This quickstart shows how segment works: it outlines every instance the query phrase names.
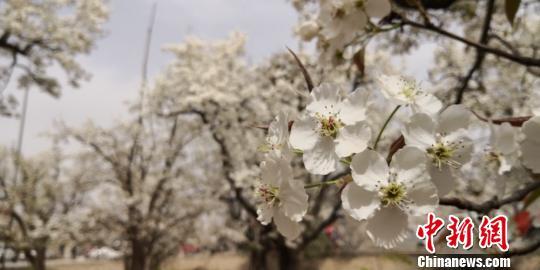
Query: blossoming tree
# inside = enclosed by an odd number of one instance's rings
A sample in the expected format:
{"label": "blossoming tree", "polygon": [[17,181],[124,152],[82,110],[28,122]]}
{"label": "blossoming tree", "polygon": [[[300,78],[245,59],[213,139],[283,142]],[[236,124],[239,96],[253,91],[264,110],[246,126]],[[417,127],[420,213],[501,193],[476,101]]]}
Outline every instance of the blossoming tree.
{"label": "blossoming tree", "polygon": [[[320,64],[354,64],[367,69],[363,60],[369,40],[405,53],[411,48],[415,40],[427,34],[438,39],[450,39],[476,50],[476,60],[464,76],[458,75],[463,63],[448,53],[459,52],[455,47],[439,51],[443,65],[432,70],[432,77],[450,79],[457,83],[454,93],[449,91],[448,83],[433,87],[439,91],[426,90],[412,79],[398,75],[379,75],[377,87],[347,91],[338,83],[315,84],[302,63],[298,63],[310,92],[309,102],[300,116],[292,117],[280,112],[268,129],[267,140],[270,146],[261,165],[261,186],[257,193],[262,202],[258,208],[259,221],[268,225],[272,217],[280,233],[291,239],[297,238],[302,228],[302,217],[307,211],[306,194],[290,172],[291,156],[301,155],[305,169],[311,174],[327,176],[345,170],[338,178],[320,182],[318,186],[345,185],[341,192],[342,207],[354,219],[367,222],[365,233],[378,247],[393,248],[403,242],[418,225],[418,218],[447,206],[468,211],[471,215],[496,213],[500,209],[510,215],[516,214],[510,205],[521,211],[527,211],[527,207],[536,200],[540,184],[538,177],[538,144],[534,134],[538,134],[537,99],[534,78],[540,63],[534,43],[526,34],[538,28],[532,22],[537,20],[534,1],[522,3],[523,13],[518,13],[520,1],[507,0],[504,6],[491,1],[468,3],[457,1],[352,1],[347,0],[311,1],[292,1],[302,16],[297,32],[305,40],[317,39]],[[497,89],[484,89],[488,85],[495,85],[507,79],[496,76],[508,67],[497,70],[501,65],[516,66],[521,69],[519,87],[526,87],[523,92],[513,93],[511,98],[501,100]],[[510,255],[531,252],[540,246],[540,240],[537,234],[525,241],[516,231],[513,248],[506,252]],[[366,115],[377,106],[394,108],[383,124],[365,123]],[[455,17],[465,28],[466,37],[445,30],[443,20]],[[483,183],[488,198],[474,197],[471,186],[475,177]],[[381,148],[381,141],[393,127],[400,133]],[[484,10],[485,16],[479,29],[475,15],[466,11]],[[482,102],[466,102],[464,92],[475,92]],[[505,32],[512,24],[521,31],[511,35]],[[489,117],[477,114],[476,108],[484,108]],[[491,24],[492,19],[505,23],[502,28]],[[480,90],[468,87],[473,77]],[[511,108],[501,113],[494,104],[503,104],[503,108]],[[483,60],[495,64],[482,69]],[[504,37],[526,45],[514,45]],[[304,184],[305,190],[318,184]],[[385,39],[385,35],[395,35],[394,39]],[[479,35],[479,43],[470,38]],[[507,116],[500,119],[488,118],[494,116]],[[528,115],[516,116],[517,111]],[[520,25],[517,18],[526,21]],[[494,103],[482,103],[494,99]],[[490,45],[492,38],[497,44]],[[447,98],[442,100],[434,94]],[[446,73],[454,74],[445,78]]]}
{"label": "blossoming tree", "polygon": [[[68,84],[76,86],[88,75],[77,61],[76,56],[90,52],[95,40],[102,35],[103,29],[102,27],[108,16],[108,11],[103,0],[76,1],[72,0],[66,1],[49,0],[45,1],[17,0],[8,0],[0,2],[0,94],[4,91],[12,77],[17,76],[19,87],[26,89],[35,86],[54,97],[58,97],[60,93],[60,83],[48,72],[51,67],[58,66],[65,72]],[[0,115],[12,115],[17,101],[13,95],[0,95]]]}
{"label": "blossoming tree", "polygon": [[[80,221],[84,219],[79,212],[85,200],[85,192],[91,189],[93,180],[86,170],[86,163],[81,159],[77,160],[78,166],[72,167],[64,156],[57,147],[34,157],[24,159],[18,158],[15,152],[2,148],[0,153],[1,157],[0,182],[0,240],[3,244],[3,252],[9,249],[17,254],[22,253],[35,270],[44,270],[48,251],[66,244],[73,240],[71,236],[78,233],[75,229]],[[19,178],[14,177],[16,167],[20,170]],[[1,260],[5,260],[4,253]],[[6,262],[2,261],[2,265]]]}

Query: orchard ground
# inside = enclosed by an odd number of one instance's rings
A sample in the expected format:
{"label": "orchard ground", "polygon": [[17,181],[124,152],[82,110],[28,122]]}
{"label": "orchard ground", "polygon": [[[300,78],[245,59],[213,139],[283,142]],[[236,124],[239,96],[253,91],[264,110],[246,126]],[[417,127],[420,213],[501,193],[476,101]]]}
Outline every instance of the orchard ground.
{"label": "orchard ground", "polygon": [[[372,270],[370,269],[401,270],[416,269],[416,263],[413,258],[401,255],[388,255],[372,256],[368,255],[351,258],[331,258],[311,261],[311,263],[304,265],[303,269],[329,270],[337,269],[346,270]],[[236,254],[223,253],[214,255],[204,255],[202,254],[184,257],[178,257],[168,262],[163,268],[163,270],[241,270],[246,269],[246,258],[240,255]],[[49,262],[49,270],[122,270],[123,268],[121,261],[89,260],[81,261],[54,260]],[[525,270],[536,270],[540,262],[540,256],[529,256],[522,258],[516,257],[512,259],[512,269]],[[9,268],[7,269],[14,270],[28,269],[23,267]]]}

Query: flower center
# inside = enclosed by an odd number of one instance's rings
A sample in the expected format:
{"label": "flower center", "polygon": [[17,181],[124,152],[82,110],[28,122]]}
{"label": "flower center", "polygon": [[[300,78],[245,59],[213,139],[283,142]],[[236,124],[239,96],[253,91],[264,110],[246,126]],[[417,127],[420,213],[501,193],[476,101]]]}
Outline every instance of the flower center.
{"label": "flower center", "polygon": [[453,168],[457,168],[461,167],[461,163],[453,159],[456,155],[456,150],[460,147],[465,147],[462,145],[462,141],[453,142],[445,141],[443,140],[441,135],[437,134],[437,142],[427,149],[427,153],[431,158],[435,166],[441,169],[444,164],[445,164]]}
{"label": "flower center", "polygon": [[261,184],[256,190],[256,195],[260,198],[261,198],[263,202],[269,205],[274,205],[279,202],[279,188],[277,187],[273,187],[269,185],[265,184]]}
{"label": "flower center", "polygon": [[389,184],[380,188],[380,197],[381,203],[385,206],[391,205],[394,206],[398,206],[405,202],[407,193],[404,184],[402,184],[395,182],[390,182]]}
{"label": "flower center", "polygon": [[414,98],[419,92],[414,82],[410,82],[406,81],[401,93],[404,96],[408,99],[414,99]]}
{"label": "flower center", "polygon": [[342,122],[336,117],[333,115],[327,116],[329,117],[324,117],[319,114],[317,116],[318,120],[319,118],[320,125],[320,129],[319,131],[322,136],[326,136],[336,138],[339,130],[340,129],[344,126]]}
{"label": "flower center", "polygon": [[498,167],[499,166],[501,166],[501,159],[502,155],[499,153],[494,151],[490,151],[485,154],[485,157],[487,161],[487,163],[494,164]]}

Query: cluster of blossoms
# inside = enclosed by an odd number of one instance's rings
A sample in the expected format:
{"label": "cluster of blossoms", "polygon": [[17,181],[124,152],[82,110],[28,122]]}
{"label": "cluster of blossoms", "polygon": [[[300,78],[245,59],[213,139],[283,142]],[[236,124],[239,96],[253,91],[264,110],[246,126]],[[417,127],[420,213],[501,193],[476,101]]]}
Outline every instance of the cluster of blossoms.
{"label": "cluster of blossoms", "polygon": [[[359,44],[366,40],[369,35],[376,26],[371,20],[371,18],[383,18],[391,12],[391,6],[390,1],[386,0],[321,0],[316,4],[318,11],[316,17],[310,16],[301,22],[297,28],[297,33],[303,40],[308,41],[317,37],[319,49],[324,52],[323,56],[330,56],[326,58],[342,57],[347,47],[355,44]],[[300,10],[307,10],[306,6],[311,1],[295,1],[294,5]]]}
{"label": "cluster of blossoms", "polygon": [[[341,191],[342,206],[348,215],[359,221],[367,221],[366,233],[377,246],[392,248],[404,240],[416,224],[417,217],[422,217],[436,210],[440,198],[455,190],[463,169],[476,154],[472,129],[473,123],[481,122],[464,105],[452,105],[443,109],[442,102],[429,93],[424,91],[413,81],[397,76],[382,76],[378,78],[380,90],[386,106],[396,106],[382,127],[374,127],[366,118],[374,102],[368,90],[357,90],[347,93],[337,84],[324,83],[313,89],[310,95],[310,102],[300,116],[290,121],[283,112],[270,124],[265,148],[267,158],[261,163],[262,183],[256,192],[262,202],[258,212],[260,222],[268,225],[273,215],[278,230],[290,240],[299,235],[300,223],[308,207],[308,196],[305,189],[314,185],[304,186],[293,178],[290,162],[295,154],[302,155],[304,166],[309,173],[316,175],[329,175],[350,170],[350,176],[339,182],[346,185]],[[481,155],[486,165],[500,175],[507,173],[519,162],[521,153],[522,164],[534,173],[540,172],[539,153],[540,116],[535,116],[525,122],[522,128],[524,136],[520,136],[519,129],[507,123],[500,125],[490,123],[486,125],[490,133],[489,142],[482,147]],[[400,126],[405,146],[385,158],[376,147],[387,125],[402,106],[405,117]]]}

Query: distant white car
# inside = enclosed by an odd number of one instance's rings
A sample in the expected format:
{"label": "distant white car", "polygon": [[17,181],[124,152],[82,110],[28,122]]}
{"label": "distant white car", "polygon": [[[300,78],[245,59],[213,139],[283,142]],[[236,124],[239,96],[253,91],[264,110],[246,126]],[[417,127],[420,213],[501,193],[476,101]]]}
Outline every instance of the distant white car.
{"label": "distant white car", "polygon": [[122,257],[122,253],[111,248],[107,247],[103,247],[99,248],[95,248],[91,249],[88,253],[88,257],[92,259],[117,259],[121,257]]}

